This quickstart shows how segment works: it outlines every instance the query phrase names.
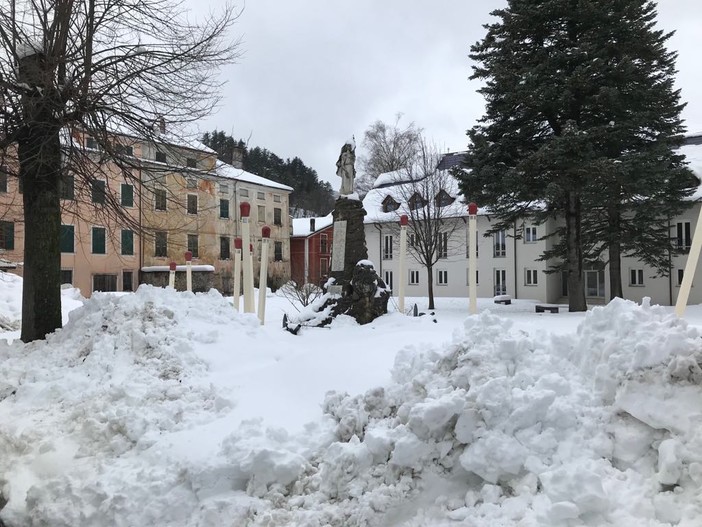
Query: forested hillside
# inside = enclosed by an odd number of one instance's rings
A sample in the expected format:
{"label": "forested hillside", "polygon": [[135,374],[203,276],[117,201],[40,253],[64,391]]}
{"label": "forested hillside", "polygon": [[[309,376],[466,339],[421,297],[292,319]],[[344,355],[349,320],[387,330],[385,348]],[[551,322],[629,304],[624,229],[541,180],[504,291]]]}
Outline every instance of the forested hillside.
{"label": "forested hillside", "polygon": [[315,216],[325,215],[331,211],[334,205],[334,198],[331,186],[328,182],[320,181],[315,170],[306,166],[300,158],[284,159],[267,149],[256,146],[251,148],[242,140],[236,140],[231,136],[221,131],[214,130],[203,135],[202,142],[217,152],[220,160],[232,164],[238,159],[242,160],[244,170],[291,187],[295,190],[290,197],[290,212],[294,217]]}

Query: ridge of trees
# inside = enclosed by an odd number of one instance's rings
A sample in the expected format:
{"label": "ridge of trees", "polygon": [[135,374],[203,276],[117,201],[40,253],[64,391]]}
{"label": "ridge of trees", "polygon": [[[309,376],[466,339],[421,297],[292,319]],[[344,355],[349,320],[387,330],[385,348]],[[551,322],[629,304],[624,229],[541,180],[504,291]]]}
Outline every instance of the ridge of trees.
{"label": "ridge of trees", "polygon": [[294,189],[290,196],[290,212],[294,217],[315,216],[322,216],[328,214],[334,207],[334,193],[330,183],[319,180],[317,172],[308,166],[298,157],[283,159],[268,149],[256,146],[251,148],[241,139],[237,140],[224,132],[216,130],[209,132],[204,132],[202,139],[203,143],[217,152],[219,160],[234,165],[240,160],[243,170],[291,187]]}

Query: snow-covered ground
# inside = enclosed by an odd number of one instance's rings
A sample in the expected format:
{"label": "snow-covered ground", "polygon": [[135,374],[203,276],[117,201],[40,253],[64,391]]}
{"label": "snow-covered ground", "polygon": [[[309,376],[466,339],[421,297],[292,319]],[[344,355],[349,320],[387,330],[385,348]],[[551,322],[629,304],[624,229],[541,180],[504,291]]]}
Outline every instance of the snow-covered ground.
{"label": "snow-covered ground", "polygon": [[[42,342],[22,344],[16,331],[0,335],[15,340],[6,345],[0,339],[0,488],[7,503],[0,516],[8,526],[298,526],[303,527],[406,526],[698,526],[702,517],[702,307],[693,306],[682,321],[669,308],[616,301],[583,314],[535,314],[532,301],[515,301],[507,307],[481,299],[479,316],[467,317],[467,299],[438,299],[436,311],[416,318],[393,312],[364,327],[342,316],[326,329],[303,328],[297,337],[281,329],[282,314],[296,312],[284,297],[269,296],[266,324],[261,327],[254,315],[235,314],[230,301],[215,292],[196,295],[143,286],[133,295],[98,294],[82,302],[73,290],[64,290],[65,327]],[[0,322],[18,325],[21,281],[0,274]]]}

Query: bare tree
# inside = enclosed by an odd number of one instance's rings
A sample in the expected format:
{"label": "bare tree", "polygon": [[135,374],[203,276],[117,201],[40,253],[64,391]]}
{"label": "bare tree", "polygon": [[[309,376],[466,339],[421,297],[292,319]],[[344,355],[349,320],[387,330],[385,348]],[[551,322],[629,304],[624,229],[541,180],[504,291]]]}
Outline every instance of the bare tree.
{"label": "bare tree", "polygon": [[[24,188],[25,262],[21,339],[26,342],[41,338],[61,326],[60,273],[61,177],[71,173],[77,187],[89,188],[96,179],[95,166],[102,167],[107,159],[128,175],[131,169],[142,169],[139,162],[130,152],[126,138],[158,142],[164,120],[177,130],[209,113],[217,102],[220,85],[216,75],[217,67],[235,60],[239,43],[228,38],[228,31],[238,14],[228,5],[220,15],[209,15],[198,23],[189,22],[182,2],[166,0],[12,0],[0,9],[0,148]],[[93,149],[84,148],[87,135],[96,142]],[[119,209],[106,206],[101,210],[118,214]]]}
{"label": "bare tree", "polygon": [[[396,183],[391,192],[394,197],[397,217],[406,214],[409,220],[408,235],[408,252],[427,272],[427,294],[429,298],[429,309],[434,309],[434,267],[441,260],[460,254],[464,254],[466,245],[465,236],[458,236],[457,231],[465,226],[463,219],[465,207],[457,197],[459,193],[457,181],[449,172],[436,169],[442,157],[437,148],[422,138],[417,145],[417,150],[413,162],[407,167],[397,172]],[[385,207],[393,208],[393,203],[384,203]],[[399,277],[403,281],[407,277]]]}
{"label": "bare tree", "polygon": [[403,113],[397,113],[394,124],[388,124],[379,120],[370,125],[364,133],[362,144],[365,153],[359,156],[360,175],[356,180],[355,189],[360,195],[364,195],[372,188],[375,181],[380,174],[392,172],[408,168],[416,159],[422,140],[422,129],[417,127],[413,121],[406,126],[401,128],[400,123]]}

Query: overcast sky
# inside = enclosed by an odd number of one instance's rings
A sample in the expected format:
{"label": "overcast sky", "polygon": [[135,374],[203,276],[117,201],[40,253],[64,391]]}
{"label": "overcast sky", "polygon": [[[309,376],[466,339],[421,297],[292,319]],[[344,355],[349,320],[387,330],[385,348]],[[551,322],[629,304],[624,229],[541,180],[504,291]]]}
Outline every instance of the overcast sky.
{"label": "overcast sky", "polygon": [[[326,0],[248,0],[233,32],[242,38],[243,57],[220,73],[226,82],[220,109],[201,125],[201,131],[218,129],[248,141],[250,146],[262,146],[285,158],[298,156],[337,190],[340,183],[335,174],[335,165],[342,143],[355,134],[360,155],[363,133],[374,120],[392,122],[399,111],[403,114],[401,123],[415,122],[442,150],[464,150],[467,142],[465,133],[483,113],[483,100],[475,91],[478,83],[468,80],[471,71],[468,47],[485,36],[484,23],[491,21],[490,12],[507,4],[505,0],[357,0],[353,2]],[[663,29],[676,31],[668,46],[678,51],[678,84],[688,105],[683,113],[690,131],[702,131],[702,68],[699,57],[702,52],[702,0],[660,0],[658,21]]]}

